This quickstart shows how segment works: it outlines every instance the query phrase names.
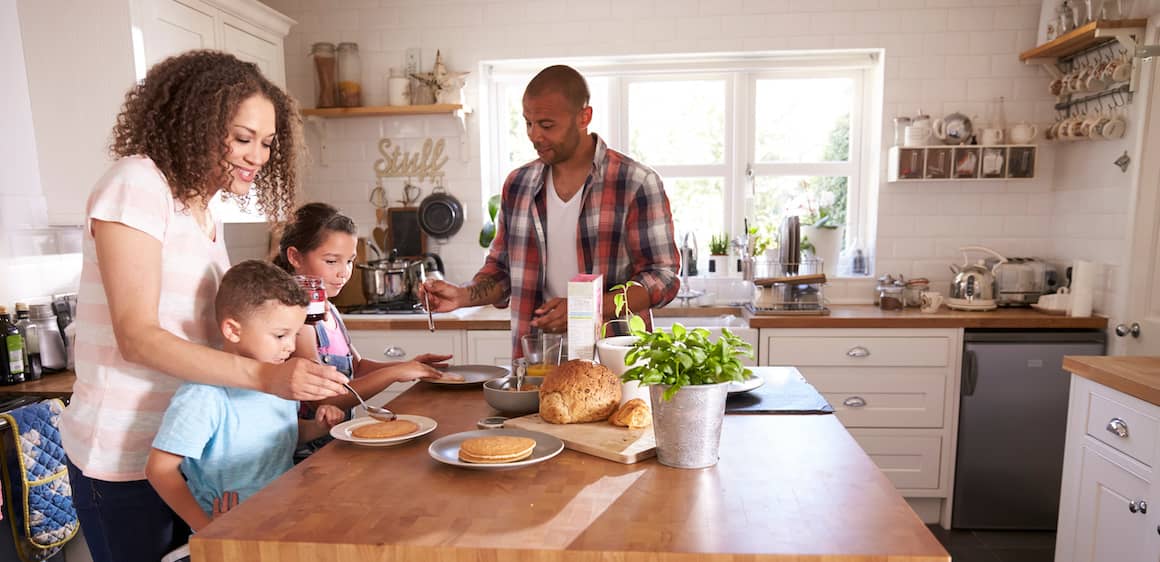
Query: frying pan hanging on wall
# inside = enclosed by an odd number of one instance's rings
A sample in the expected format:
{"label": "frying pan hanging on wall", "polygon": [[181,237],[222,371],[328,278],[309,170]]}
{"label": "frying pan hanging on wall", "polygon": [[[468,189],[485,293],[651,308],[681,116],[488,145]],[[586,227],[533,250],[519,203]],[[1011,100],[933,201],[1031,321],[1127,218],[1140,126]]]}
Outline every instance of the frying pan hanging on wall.
{"label": "frying pan hanging on wall", "polygon": [[447,193],[441,185],[436,185],[431,194],[424,198],[419,207],[419,222],[421,229],[430,236],[437,238],[448,238],[458,232],[463,225],[465,219],[463,207],[457,198]]}

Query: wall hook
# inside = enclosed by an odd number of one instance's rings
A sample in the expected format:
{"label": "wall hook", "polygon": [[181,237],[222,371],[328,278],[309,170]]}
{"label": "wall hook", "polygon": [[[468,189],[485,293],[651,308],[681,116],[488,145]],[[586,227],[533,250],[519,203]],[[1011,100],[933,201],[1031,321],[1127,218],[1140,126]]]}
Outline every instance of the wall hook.
{"label": "wall hook", "polygon": [[1121,171],[1125,173],[1127,172],[1127,169],[1131,161],[1127,151],[1125,150],[1123,154],[1114,161],[1114,164],[1120,167]]}

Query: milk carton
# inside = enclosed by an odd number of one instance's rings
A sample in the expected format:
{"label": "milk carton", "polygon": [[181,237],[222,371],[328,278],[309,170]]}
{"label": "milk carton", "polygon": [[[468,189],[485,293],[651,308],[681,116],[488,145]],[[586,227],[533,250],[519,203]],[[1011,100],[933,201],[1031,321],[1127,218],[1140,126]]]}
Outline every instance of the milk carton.
{"label": "milk carton", "polygon": [[567,296],[568,318],[568,359],[582,359],[590,361],[595,360],[595,346],[603,320],[603,276],[599,274],[576,274],[568,284]]}

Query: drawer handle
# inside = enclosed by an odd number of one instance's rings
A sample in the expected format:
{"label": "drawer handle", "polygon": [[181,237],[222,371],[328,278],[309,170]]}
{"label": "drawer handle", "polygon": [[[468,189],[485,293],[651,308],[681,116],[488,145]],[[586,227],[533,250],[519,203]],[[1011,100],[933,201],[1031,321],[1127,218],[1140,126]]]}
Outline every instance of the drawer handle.
{"label": "drawer handle", "polygon": [[861,346],[857,346],[852,348],[846,352],[846,356],[853,358],[861,358],[870,356],[870,351],[866,348]]}
{"label": "drawer handle", "polygon": [[865,399],[859,396],[852,396],[847,398],[843,401],[843,405],[852,408],[858,408],[866,406],[867,403]]}
{"label": "drawer handle", "polygon": [[397,346],[393,346],[386,348],[383,353],[386,357],[398,359],[406,356],[406,352],[401,348]]}
{"label": "drawer handle", "polygon": [[1131,501],[1129,504],[1129,512],[1134,513],[1147,514],[1147,504],[1146,500],[1140,499],[1142,500]]}
{"label": "drawer handle", "polygon": [[1122,439],[1125,439],[1129,437],[1129,432],[1127,423],[1123,420],[1119,418],[1112,418],[1106,426],[1106,430],[1111,433]]}

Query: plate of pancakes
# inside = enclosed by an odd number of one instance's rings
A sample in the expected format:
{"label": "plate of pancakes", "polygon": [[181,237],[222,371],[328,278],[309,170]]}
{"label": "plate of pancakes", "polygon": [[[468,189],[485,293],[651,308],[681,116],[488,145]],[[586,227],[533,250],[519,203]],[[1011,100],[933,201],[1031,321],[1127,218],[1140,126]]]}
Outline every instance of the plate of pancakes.
{"label": "plate of pancakes", "polygon": [[390,446],[403,443],[429,433],[437,427],[435,420],[423,416],[399,414],[397,419],[389,422],[384,422],[367,417],[361,417],[341,423],[331,428],[330,435],[336,439],[365,446]]}
{"label": "plate of pancakes", "polygon": [[526,466],[543,462],[559,454],[564,449],[564,443],[560,439],[544,433],[515,429],[489,429],[463,432],[443,437],[432,442],[429,448],[429,455],[439,462],[464,468],[487,470],[505,469]]}
{"label": "plate of pancakes", "polygon": [[421,381],[435,385],[456,387],[481,386],[485,381],[506,376],[510,373],[507,368],[490,365],[455,365],[439,369],[445,376],[439,379],[420,379]]}

